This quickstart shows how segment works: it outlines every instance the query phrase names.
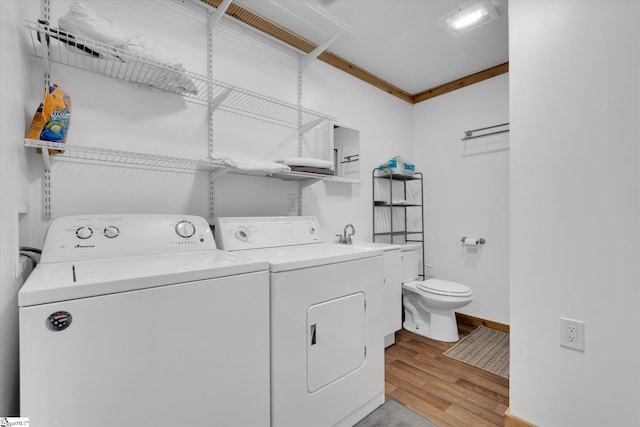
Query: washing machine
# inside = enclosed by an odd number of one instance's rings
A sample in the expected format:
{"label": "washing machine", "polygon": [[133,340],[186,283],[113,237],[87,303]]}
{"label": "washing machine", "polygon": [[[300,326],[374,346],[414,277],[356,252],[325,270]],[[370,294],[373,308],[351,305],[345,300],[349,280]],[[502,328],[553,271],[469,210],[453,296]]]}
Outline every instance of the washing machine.
{"label": "washing machine", "polygon": [[52,427],[163,426],[177,425],[210,427],[214,425],[248,427],[270,425],[269,338],[269,291],[268,262],[217,250],[209,224],[197,216],[124,214],[120,215],[90,215],[61,217],[51,223],[45,238],[41,260],[19,292],[21,416],[29,418],[32,425]]}
{"label": "washing machine", "polygon": [[323,242],[317,219],[313,217],[223,217],[216,220],[216,239],[221,249],[265,259],[270,262],[271,415],[272,427],[307,427],[352,426],[384,402],[383,289],[383,250]]}

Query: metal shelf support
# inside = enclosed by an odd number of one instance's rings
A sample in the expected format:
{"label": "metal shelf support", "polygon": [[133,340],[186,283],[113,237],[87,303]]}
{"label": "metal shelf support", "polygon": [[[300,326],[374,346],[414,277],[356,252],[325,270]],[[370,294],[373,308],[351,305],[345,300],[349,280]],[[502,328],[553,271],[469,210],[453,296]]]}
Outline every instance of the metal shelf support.
{"label": "metal shelf support", "polygon": [[[211,7],[206,9],[207,17],[207,80],[213,80],[213,29],[215,25],[224,14],[223,10],[221,14],[219,9],[215,15]],[[214,101],[213,88],[208,84],[207,89],[208,117],[208,138],[207,143],[209,159],[213,159],[214,147],[213,135],[214,131],[214,121],[213,114],[219,105],[214,106]],[[209,219],[212,224],[215,217],[215,180],[216,176],[215,171],[209,171]],[[226,98],[228,94],[223,97]],[[228,5],[227,3],[225,10]]]}
{"label": "metal shelf support", "polygon": [[305,56],[302,60],[301,66],[303,70],[314,61],[319,56],[344,34],[343,32],[340,32],[314,49]]}

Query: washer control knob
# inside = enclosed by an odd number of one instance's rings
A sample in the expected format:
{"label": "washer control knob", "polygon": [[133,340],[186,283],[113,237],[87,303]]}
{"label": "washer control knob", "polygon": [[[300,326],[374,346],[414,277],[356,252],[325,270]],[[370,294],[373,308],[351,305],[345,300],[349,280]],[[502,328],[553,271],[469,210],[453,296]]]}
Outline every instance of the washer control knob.
{"label": "washer control knob", "polygon": [[117,227],[113,226],[107,226],[104,230],[104,235],[108,238],[114,238],[118,236],[119,234],[119,230]]}
{"label": "washer control knob", "polygon": [[178,222],[175,227],[175,231],[179,236],[184,238],[188,238],[192,237],[195,233],[195,228],[193,224],[189,221],[185,220]]}
{"label": "washer control knob", "polygon": [[89,227],[79,227],[76,231],[76,236],[81,239],[86,239],[90,238],[93,234],[93,230]]}
{"label": "washer control knob", "polygon": [[241,226],[236,230],[235,234],[237,239],[242,241],[244,242],[248,242],[251,234],[250,230],[245,227]]}

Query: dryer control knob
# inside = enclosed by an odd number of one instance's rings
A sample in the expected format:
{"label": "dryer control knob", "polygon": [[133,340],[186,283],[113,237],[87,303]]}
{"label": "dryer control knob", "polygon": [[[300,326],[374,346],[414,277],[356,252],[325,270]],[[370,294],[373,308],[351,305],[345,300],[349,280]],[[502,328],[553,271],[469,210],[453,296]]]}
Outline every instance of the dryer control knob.
{"label": "dryer control knob", "polygon": [[93,233],[93,230],[89,227],[79,227],[76,231],[76,236],[81,239],[87,239],[91,237]]}
{"label": "dryer control knob", "polygon": [[175,231],[179,236],[184,238],[188,238],[192,237],[195,233],[195,228],[193,224],[189,221],[185,220],[178,222],[175,227]]}
{"label": "dryer control knob", "polygon": [[118,236],[119,234],[119,230],[117,227],[113,226],[107,226],[104,230],[104,235],[108,238],[114,238]]}
{"label": "dryer control knob", "polygon": [[245,227],[241,226],[236,230],[235,235],[238,240],[240,240],[244,242],[248,242],[251,234],[250,230]]}

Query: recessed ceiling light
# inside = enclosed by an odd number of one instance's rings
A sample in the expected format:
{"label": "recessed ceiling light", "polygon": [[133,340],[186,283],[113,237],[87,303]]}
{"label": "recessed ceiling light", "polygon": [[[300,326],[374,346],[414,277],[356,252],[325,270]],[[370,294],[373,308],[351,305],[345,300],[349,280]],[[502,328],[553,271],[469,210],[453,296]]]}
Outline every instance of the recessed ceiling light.
{"label": "recessed ceiling light", "polygon": [[490,0],[473,0],[455,9],[438,19],[438,24],[447,31],[455,35],[460,35],[487,23],[498,17],[498,11],[493,5]]}

